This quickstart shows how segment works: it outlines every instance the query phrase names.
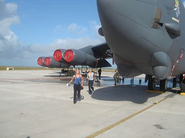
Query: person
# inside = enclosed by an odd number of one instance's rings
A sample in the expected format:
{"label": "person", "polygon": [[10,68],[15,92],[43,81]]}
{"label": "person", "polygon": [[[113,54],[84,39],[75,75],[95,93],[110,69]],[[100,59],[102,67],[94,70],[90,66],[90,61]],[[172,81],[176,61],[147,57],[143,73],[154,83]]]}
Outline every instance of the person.
{"label": "person", "polygon": [[142,82],[141,78],[140,77],[139,82],[140,86]]}
{"label": "person", "polygon": [[69,86],[71,84],[74,79],[74,92],[73,103],[76,104],[77,98],[78,96],[78,100],[81,100],[81,96],[80,91],[81,91],[81,87],[83,87],[83,78],[81,74],[80,73],[79,69],[77,69],[75,75],[74,74],[71,80],[68,84]]}
{"label": "person", "polygon": [[130,81],[130,82],[133,86],[134,82],[134,78],[133,77]]}
{"label": "person", "polygon": [[101,67],[98,71],[99,75],[99,80],[101,80],[101,71],[102,73]]}
{"label": "person", "polygon": [[120,75],[119,74],[118,70],[116,68],[115,73],[113,77],[114,79],[114,85],[117,86],[118,80]]}
{"label": "person", "polygon": [[90,67],[89,72],[87,75],[88,84],[89,90],[89,94],[92,94],[92,90],[93,92],[94,90],[93,84],[96,78],[94,73],[93,73],[91,68]]}

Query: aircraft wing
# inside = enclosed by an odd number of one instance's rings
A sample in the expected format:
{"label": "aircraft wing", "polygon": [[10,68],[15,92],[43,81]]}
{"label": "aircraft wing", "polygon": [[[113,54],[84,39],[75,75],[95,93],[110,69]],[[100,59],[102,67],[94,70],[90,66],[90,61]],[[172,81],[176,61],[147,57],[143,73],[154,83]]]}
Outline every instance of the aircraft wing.
{"label": "aircraft wing", "polygon": [[111,67],[111,64],[105,59],[112,58],[112,53],[107,43],[103,43],[98,45],[92,46],[87,46],[83,48],[79,49],[67,49],[69,50],[63,49],[58,49],[54,52],[53,57],[44,58],[40,57],[38,60],[38,64],[45,67],[45,66],[53,68],[62,68],[70,67],[71,65],[75,66],[79,65],[83,66],[87,66],[95,68],[102,67]]}
{"label": "aircraft wing", "polygon": [[95,57],[98,58],[104,58],[102,59],[112,58],[112,54],[111,50],[108,45],[107,43],[103,43],[96,46],[93,46],[92,49]]}

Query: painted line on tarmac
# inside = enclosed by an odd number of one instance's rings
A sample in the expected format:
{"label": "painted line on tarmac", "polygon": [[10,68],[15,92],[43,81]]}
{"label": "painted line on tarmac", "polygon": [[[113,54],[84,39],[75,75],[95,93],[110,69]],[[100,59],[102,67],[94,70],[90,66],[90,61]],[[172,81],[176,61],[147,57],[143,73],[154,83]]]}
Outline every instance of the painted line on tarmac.
{"label": "painted line on tarmac", "polygon": [[107,127],[106,127],[99,131],[95,132],[95,133],[88,136],[85,138],[94,138],[102,134],[115,127],[127,121],[140,114],[155,106],[160,103],[166,100],[168,98],[165,98],[161,100],[157,102],[156,102],[149,106],[131,115],[113,124]]}

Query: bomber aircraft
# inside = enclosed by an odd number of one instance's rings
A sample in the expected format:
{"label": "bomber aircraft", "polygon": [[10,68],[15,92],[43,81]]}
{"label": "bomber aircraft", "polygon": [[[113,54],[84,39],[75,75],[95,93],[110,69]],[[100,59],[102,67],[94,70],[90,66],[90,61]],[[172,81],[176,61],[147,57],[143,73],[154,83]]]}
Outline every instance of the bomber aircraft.
{"label": "bomber aircraft", "polygon": [[165,92],[166,88],[167,78],[171,76],[177,76],[183,74],[185,71],[185,59],[184,55],[185,49],[185,10],[182,1],[178,0],[97,0],[98,11],[102,27],[98,31],[100,35],[105,37],[106,41],[105,43],[94,46],[88,46],[84,48],[76,50],[77,49],[59,49],[54,52],[53,57],[40,57],[38,60],[38,65],[59,68],[68,67],[72,65],[84,65],[92,67],[107,67],[111,65],[105,60],[108,58],[113,58],[117,66],[120,75],[124,77],[133,77],[142,74],[146,74],[146,78],[148,81],[148,89],[153,91],[156,79],[160,81],[160,90]]}

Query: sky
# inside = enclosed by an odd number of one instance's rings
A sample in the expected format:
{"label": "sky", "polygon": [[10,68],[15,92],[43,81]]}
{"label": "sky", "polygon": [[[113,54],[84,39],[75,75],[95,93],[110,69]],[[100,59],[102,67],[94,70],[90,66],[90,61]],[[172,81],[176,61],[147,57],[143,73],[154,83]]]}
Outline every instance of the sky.
{"label": "sky", "polygon": [[[95,45],[100,43],[105,42],[105,39],[98,34],[98,29],[101,27],[98,15],[96,3],[96,0],[43,0],[0,0],[0,66],[31,66],[36,67],[38,57],[43,56],[52,56],[54,51],[59,48],[65,48],[63,49],[74,48],[79,49],[79,48],[90,45]],[[184,5],[185,5],[185,1],[183,0]]]}
{"label": "sky", "polygon": [[97,10],[96,4],[96,0],[69,0],[65,1],[61,0],[31,0],[27,1],[23,0],[0,0],[0,66],[38,66],[37,61],[38,57],[43,56],[52,56],[54,51],[57,49],[62,48],[66,49],[71,48],[79,48],[90,45],[95,45],[100,43],[105,42],[105,39],[99,35],[97,30],[100,28],[100,23]]}

